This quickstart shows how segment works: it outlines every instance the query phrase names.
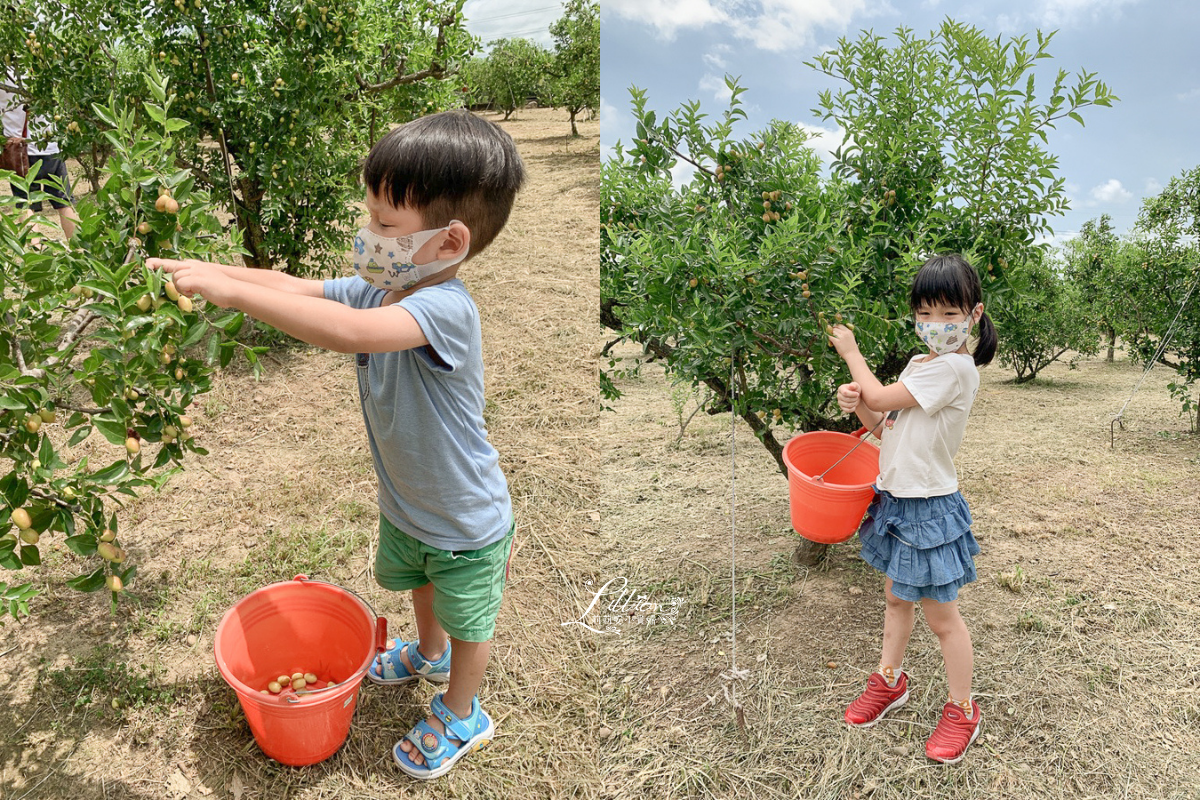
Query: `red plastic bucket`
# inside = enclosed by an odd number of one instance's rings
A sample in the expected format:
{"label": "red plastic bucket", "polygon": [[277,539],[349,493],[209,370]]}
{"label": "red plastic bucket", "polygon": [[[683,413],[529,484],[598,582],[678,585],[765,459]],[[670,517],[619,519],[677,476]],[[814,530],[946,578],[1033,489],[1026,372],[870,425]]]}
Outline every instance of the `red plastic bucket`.
{"label": "red plastic bucket", "polygon": [[[336,753],[347,737],[359,686],[374,658],[386,645],[386,623],[355,593],[329,583],[310,581],[304,576],[263,587],[243,598],[224,615],[215,633],[214,652],[217,665],[224,680],[234,689],[258,745],[266,755],[286,765],[301,766],[316,763]],[[262,694],[272,680],[299,671],[319,675],[318,690],[301,693]]]}
{"label": "red plastic bucket", "polygon": [[[789,440],[783,450],[783,460],[788,470],[790,515],[793,528],[803,537],[818,543],[831,544],[846,541],[855,534],[874,495],[873,484],[879,473],[879,449],[872,442],[864,442],[851,452],[867,429],[863,428],[853,434],[824,431],[803,433]],[[824,474],[820,481],[813,478]]]}

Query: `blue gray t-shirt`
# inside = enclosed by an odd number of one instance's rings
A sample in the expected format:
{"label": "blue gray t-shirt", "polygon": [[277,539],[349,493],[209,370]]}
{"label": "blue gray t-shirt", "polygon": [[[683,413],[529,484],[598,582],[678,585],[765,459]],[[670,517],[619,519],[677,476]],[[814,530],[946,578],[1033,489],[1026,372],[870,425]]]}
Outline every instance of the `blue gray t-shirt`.
{"label": "blue gray t-shirt", "polygon": [[[397,303],[412,314],[431,346],[401,351],[357,355],[358,386],[371,451],[379,481],[380,512],[399,529],[436,548],[449,551],[477,549],[504,538],[511,524],[511,502],[496,450],[488,441],[484,418],[484,387],[479,312],[462,281],[454,279],[421,289]],[[324,296],[355,308],[377,308],[386,293],[355,276],[325,281]]]}

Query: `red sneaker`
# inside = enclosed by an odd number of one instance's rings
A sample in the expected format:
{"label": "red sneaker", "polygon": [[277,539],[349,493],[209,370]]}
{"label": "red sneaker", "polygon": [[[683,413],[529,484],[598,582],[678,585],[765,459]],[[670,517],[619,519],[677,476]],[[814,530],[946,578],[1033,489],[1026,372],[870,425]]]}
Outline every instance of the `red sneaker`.
{"label": "red sneaker", "polygon": [[968,718],[960,706],[953,702],[946,702],[938,725],[926,744],[926,754],[928,758],[946,764],[955,764],[962,760],[969,745],[975,741],[980,731],[981,713],[977,704],[972,700],[972,716]]}
{"label": "red sneaker", "polygon": [[869,676],[866,690],[848,706],[844,715],[846,723],[851,726],[863,728],[875,725],[886,713],[904,705],[909,698],[907,673],[902,670],[895,687],[890,687],[882,674],[875,672]]}

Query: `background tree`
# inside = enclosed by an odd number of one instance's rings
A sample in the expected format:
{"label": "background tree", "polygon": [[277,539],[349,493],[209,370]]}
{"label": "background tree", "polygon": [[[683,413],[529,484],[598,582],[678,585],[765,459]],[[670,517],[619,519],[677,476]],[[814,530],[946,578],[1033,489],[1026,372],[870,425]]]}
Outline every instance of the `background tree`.
{"label": "background tree", "polygon": [[[1005,269],[1012,259],[1033,257],[1035,236],[1048,230],[1046,219],[1066,204],[1056,160],[1044,147],[1047,128],[1091,105],[1107,105],[1115,98],[1090,72],[1073,79],[1059,71],[1045,103],[1037,101],[1033,63],[1048,57],[1048,37],[991,40],[974,28],[948,22],[924,40],[901,28],[891,48],[871,33],[846,41],[811,64],[846,86],[820,95],[818,112],[846,131],[827,179],[796,126],[778,122],[746,138],[734,137],[733,126],[743,118],[740,87],[730,80],[731,104],[719,121],[706,125],[698,103],[687,103],[659,120],[639,90],[632,91],[637,138],[605,165],[602,213],[602,322],[662,356],[672,374],[713,388],[718,409],[736,393],[736,408],[785,470],[772,428],[846,428],[851,424],[832,401],[835,385],[847,378],[841,360],[826,346],[824,330],[831,320],[852,323],[865,356],[885,381],[894,378],[915,348],[904,291],[926,253],[962,251],[982,270],[990,306],[1003,302]],[[670,173],[684,160],[695,172],[677,189]]]}
{"label": "background tree", "polygon": [[1074,368],[1080,358],[1097,354],[1099,343],[1097,327],[1083,286],[1066,278],[1059,264],[1041,251],[1033,251],[1030,258],[1008,264],[1007,279],[1010,291],[1005,292],[1003,302],[991,307],[990,313],[997,328],[999,341],[998,354],[1000,363],[1015,370],[1017,384],[1033,380],[1042,369],[1066,356],[1070,367]]}
{"label": "background tree", "polygon": [[555,42],[551,88],[554,106],[564,107],[569,112],[572,136],[579,136],[575,117],[584,110],[596,111],[599,107],[600,95],[600,41],[599,4],[590,0],[568,0],[564,4],[564,14],[549,27]]}
{"label": "background tree", "polygon": [[[174,167],[175,137],[188,123],[171,116],[165,83],[152,68],[148,81],[150,100],[137,109],[119,102],[93,108],[94,115],[105,124],[111,149],[99,194],[78,200],[79,224],[70,247],[52,238],[33,248],[33,219],[20,223],[12,196],[0,197],[0,383],[0,460],[7,472],[0,480],[0,566],[12,571],[39,565],[48,537],[62,536],[82,571],[69,585],[88,592],[107,586],[115,595],[129,583],[136,569],[126,558],[127,537],[119,536],[118,512],[124,498],[147,486],[161,487],[191,452],[204,453],[191,435],[188,405],[211,387],[212,360],[228,363],[240,346],[228,338],[242,326],[241,314],[224,314],[212,328],[202,303],[179,295],[171,284],[142,265],[147,253],[224,260],[233,255],[206,194],[188,172]],[[0,581],[0,615],[27,613],[33,584]],[[245,351],[255,365],[258,350]]]}
{"label": "background tree", "polygon": [[141,77],[150,63],[167,75],[181,98],[176,111],[191,124],[179,141],[176,159],[233,217],[248,265],[268,267],[278,264],[293,274],[324,268],[345,245],[345,232],[360,192],[355,182],[358,164],[374,138],[395,124],[424,113],[461,104],[461,90],[450,77],[475,44],[462,26],[461,1],[431,2],[372,0],[315,0],[212,4],[199,0],[105,0],[63,0],[50,15],[35,0],[19,0],[21,32],[0,38],[0,62],[15,66],[23,77],[21,90],[35,112],[58,114],[66,153],[88,153],[105,139],[106,124],[92,113],[92,105],[112,93],[138,99]]}
{"label": "background tree", "polygon": [[1066,242],[1063,248],[1065,275],[1070,282],[1081,290],[1081,294],[1091,314],[1101,327],[1107,341],[1107,361],[1113,363],[1116,343],[1116,321],[1127,313],[1127,300],[1108,291],[1119,282],[1115,271],[1119,269],[1118,259],[1120,242],[1112,226],[1110,215],[1104,214],[1099,219],[1086,221],[1081,228],[1078,236]]}
{"label": "background tree", "polygon": [[[1152,358],[1176,371],[1176,377],[1169,387],[1181,404],[1182,412],[1191,416],[1192,431],[1200,431],[1200,397],[1196,396],[1195,386],[1200,376],[1200,249],[1197,237],[1200,232],[1200,166],[1172,178],[1160,194],[1144,201],[1137,225],[1138,236],[1135,241],[1145,255],[1140,265],[1142,278],[1123,298],[1129,307],[1125,325],[1118,330],[1136,358],[1148,364]],[[1125,274],[1137,270],[1127,266]]]}
{"label": "background tree", "polygon": [[525,106],[530,99],[544,99],[547,95],[546,84],[551,58],[550,53],[530,39],[512,38],[493,41],[486,58],[474,59],[469,73],[472,100],[504,113],[504,119],[508,119],[514,111]]}

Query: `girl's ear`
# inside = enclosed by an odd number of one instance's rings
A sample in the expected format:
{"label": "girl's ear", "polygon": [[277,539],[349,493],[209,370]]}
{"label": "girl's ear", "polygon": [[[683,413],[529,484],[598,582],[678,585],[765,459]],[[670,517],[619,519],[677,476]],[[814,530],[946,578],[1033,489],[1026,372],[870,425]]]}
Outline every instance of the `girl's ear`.
{"label": "girl's ear", "polygon": [[978,324],[984,312],[984,307],[983,303],[978,303],[972,312],[972,324]]}

